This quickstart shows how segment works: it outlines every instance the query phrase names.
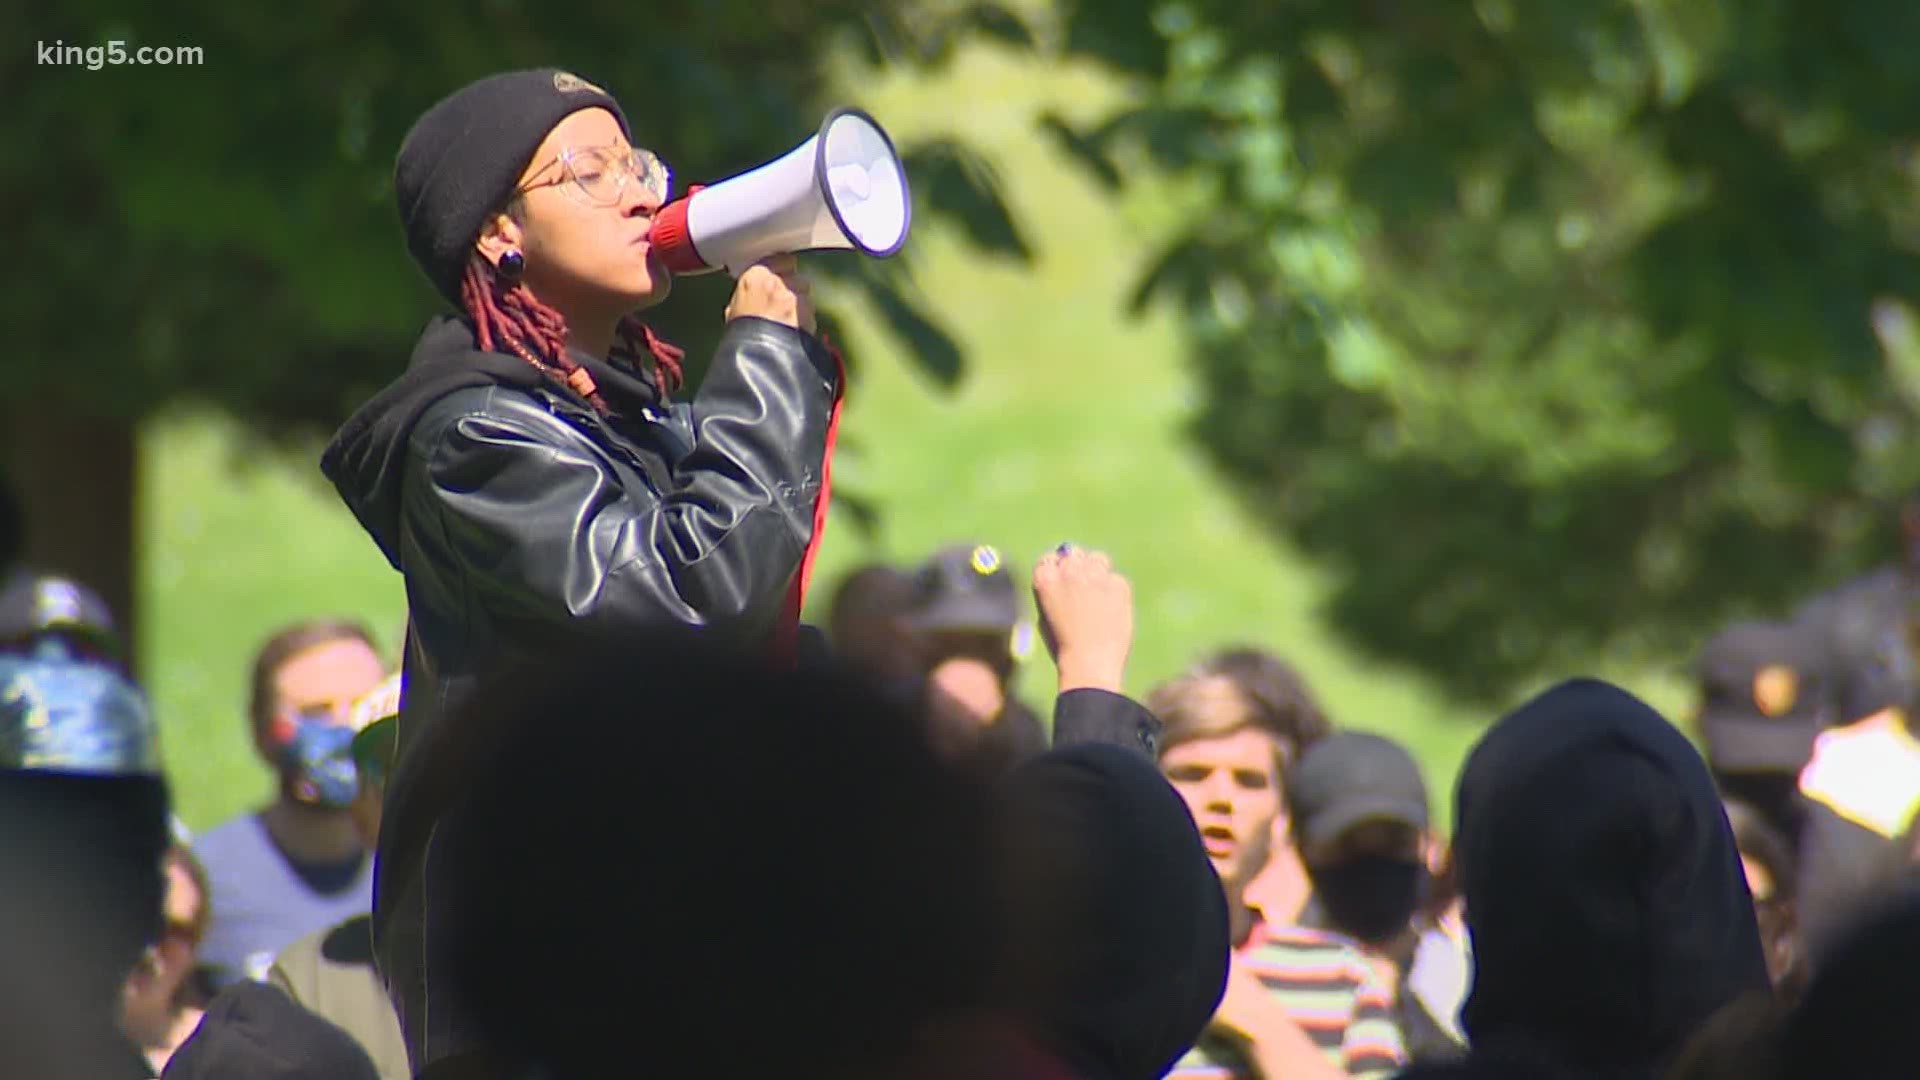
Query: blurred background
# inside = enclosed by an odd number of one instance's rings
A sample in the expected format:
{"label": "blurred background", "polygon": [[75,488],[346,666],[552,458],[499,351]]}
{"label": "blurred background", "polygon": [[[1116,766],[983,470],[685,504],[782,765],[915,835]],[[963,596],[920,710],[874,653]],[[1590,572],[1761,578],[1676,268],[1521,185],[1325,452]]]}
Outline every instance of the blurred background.
{"label": "blurred background", "polygon": [[[327,1],[288,9],[188,0],[159,11],[77,0],[3,14],[1,189],[11,215],[0,461],[26,504],[30,561],[95,583],[136,628],[137,668],[155,696],[182,818],[197,830],[263,801],[274,785],[246,733],[247,662],[271,629],[319,613],[366,618],[394,650],[405,619],[401,583],[317,472],[318,447],[355,405],[397,372],[436,300],[406,258],[391,200],[390,165],[405,127],[430,103],[472,77],[510,67],[557,63],[610,88],[681,183],[718,179],[803,141],[835,103],[870,109],[908,153],[916,229],[901,258],[810,257],[822,305],[853,370],[832,513],[808,612],[817,620],[840,573],[876,558],[910,565],[945,543],[993,543],[1020,574],[1063,539],[1108,550],[1136,585],[1140,633],[1129,678],[1138,692],[1227,643],[1264,644],[1299,666],[1337,724],[1400,737],[1443,792],[1477,729],[1532,690],[1571,673],[1607,674],[1685,719],[1697,645],[1729,618],[1785,615],[1814,593],[1894,557],[1897,503],[1919,484],[1920,337],[1911,305],[1920,295],[1920,77],[1901,51],[1920,35],[1920,8],[1890,0],[1599,0],[1581,5],[1304,0],[852,4],[831,0],[679,5]],[[727,282],[682,280],[657,324],[699,358],[718,332]],[[200,47],[197,65],[41,64],[35,43]],[[1020,676],[1029,701],[1043,702],[1053,674],[1039,657]]]}

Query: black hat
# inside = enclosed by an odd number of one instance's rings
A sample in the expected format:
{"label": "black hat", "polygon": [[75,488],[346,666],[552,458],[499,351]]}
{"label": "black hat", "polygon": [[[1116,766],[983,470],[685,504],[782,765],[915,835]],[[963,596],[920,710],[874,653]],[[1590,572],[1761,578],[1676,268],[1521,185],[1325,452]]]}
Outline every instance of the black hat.
{"label": "black hat", "polygon": [[1419,766],[1401,744],[1377,735],[1353,731],[1336,731],[1310,746],[1286,776],[1287,798],[1297,834],[1312,846],[1329,843],[1354,826],[1370,820],[1388,820],[1423,832],[1429,825],[1428,793]]}
{"label": "black hat", "polygon": [[458,305],[461,280],[476,238],[485,222],[507,202],[541,142],[563,118],[581,109],[599,107],[611,112],[630,139],[631,133],[621,107],[605,90],[572,73],[549,67],[493,75],[469,84],[426,110],[407,135],[397,157],[394,180],[397,204],[412,256],[443,295]]}
{"label": "black hat", "polygon": [[1791,625],[1767,622],[1747,622],[1731,625],[1705,643],[1696,667],[1702,702],[1698,723],[1707,745],[1707,758],[1716,772],[1798,772],[1812,756],[1815,738],[1826,724],[1829,698],[1819,649]]}
{"label": "black hat", "polygon": [[243,980],[221,991],[209,1004],[195,1033],[173,1054],[161,1076],[166,1080],[248,1078],[252,1080],[354,1080],[361,1077],[377,1080],[379,1073],[366,1052],[350,1035],[327,1020],[303,1008],[277,987]]}
{"label": "black hat", "polygon": [[0,648],[46,635],[64,635],[118,658],[122,650],[114,616],[105,601],[91,589],[66,577],[20,572],[0,583]]}
{"label": "black hat", "polygon": [[982,545],[969,547],[953,547],[940,550],[917,571],[907,621],[914,629],[940,631],[972,631],[1008,633],[1020,624],[1020,603],[1013,575],[996,549]]}

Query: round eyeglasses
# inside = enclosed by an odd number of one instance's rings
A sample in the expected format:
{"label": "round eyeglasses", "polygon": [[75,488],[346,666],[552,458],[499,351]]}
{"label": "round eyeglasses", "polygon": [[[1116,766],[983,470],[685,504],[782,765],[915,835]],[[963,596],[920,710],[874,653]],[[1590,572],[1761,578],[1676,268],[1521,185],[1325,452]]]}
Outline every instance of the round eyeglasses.
{"label": "round eyeglasses", "polygon": [[636,182],[658,205],[667,202],[671,184],[670,171],[657,155],[639,147],[608,147],[566,148],[554,159],[561,169],[558,176],[528,182],[515,190],[516,195],[544,186],[560,185],[569,196],[593,206],[610,206],[620,203],[628,182]]}

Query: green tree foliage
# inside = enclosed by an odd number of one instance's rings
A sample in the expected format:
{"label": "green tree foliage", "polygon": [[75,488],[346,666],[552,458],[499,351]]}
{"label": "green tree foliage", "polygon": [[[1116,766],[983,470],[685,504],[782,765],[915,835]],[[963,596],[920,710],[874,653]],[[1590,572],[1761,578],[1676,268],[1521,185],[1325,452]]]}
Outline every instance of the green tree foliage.
{"label": "green tree foliage", "polygon": [[1462,696],[1485,698],[1599,654],[1679,659],[1712,621],[1740,610],[1781,611],[1811,588],[1890,550],[1889,500],[1920,480],[1907,303],[1920,298],[1920,71],[1901,52],[1920,32],[1920,7],[1898,0],[1604,0],[1575,4],[1392,0],[1082,1],[1065,16],[1065,51],[1112,66],[1141,88],[1134,104],[1088,128],[1047,117],[1053,137],[1113,182],[1143,156],[1187,182],[1191,213],[1142,281],[1138,301],[1174,303],[1188,324],[1202,394],[1191,430],[1254,510],[1333,571],[1332,622],[1372,655],[1425,668]]}
{"label": "green tree foliage", "polygon": [[[130,437],[105,452],[66,416],[129,426],[153,410],[190,401],[229,410],[271,440],[323,435],[401,367],[426,316],[444,306],[407,258],[391,196],[392,159],[407,128],[426,106],[470,79],[495,71],[548,63],[572,69],[610,88],[628,109],[636,140],[661,152],[681,183],[713,180],[773,158],[814,132],[829,105],[831,64],[844,55],[935,64],[971,33],[1017,37],[1017,25],[990,5],[872,15],[852,0],[720,0],[651,6],[590,0],[549,6],[525,0],[334,1],[288,6],[193,0],[150,10],[91,0],[0,15],[12,44],[0,58],[9,152],[0,163],[0,194],[11,211],[12,271],[0,296],[0,323],[7,327],[0,457],[22,480],[41,561],[61,561],[60,540],[90,527],[55,509],[54,485],[84,484],[82,472],[117,478],[96,499],[110,505],[131,499],[125,460],[86,468],[88,456],[131,454]],[[1020,259],[1029,255],[986,163],[964,145],[939,140],[903,148],[916,189],[918,221],[957,220],[981,249]],[[899,259],[871,265],[850,254],[821,256],[813,268],[865,294],[937,380],[956,379],[963,361],[957,345],[910,287],[911,250]],[[662,333],[688,347],[695,372],[718,335],[730,280],[714,275],[684,280],[656,319]],[[119,40],[129,56],[141,46],[197,46],[200,63],[170,66],[41,64],[36,45],[101,46]],[[130,538],[118,534],[105,551],[69,561],[125,607],[132,592],[123,575]]]}

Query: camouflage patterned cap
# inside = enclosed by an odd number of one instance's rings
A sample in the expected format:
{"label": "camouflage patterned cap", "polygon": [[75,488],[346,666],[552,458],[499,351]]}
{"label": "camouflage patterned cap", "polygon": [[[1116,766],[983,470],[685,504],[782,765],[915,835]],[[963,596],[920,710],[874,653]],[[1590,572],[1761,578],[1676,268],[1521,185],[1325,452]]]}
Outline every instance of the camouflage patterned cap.
{"label": "camouflage patterned cap", "polygon": [[142,691],[110,666],[78,658],[58,647],[50,646],[29,654],[0,656],[0,769],[7,769],[109,775],[161,775],[158,729]]}

